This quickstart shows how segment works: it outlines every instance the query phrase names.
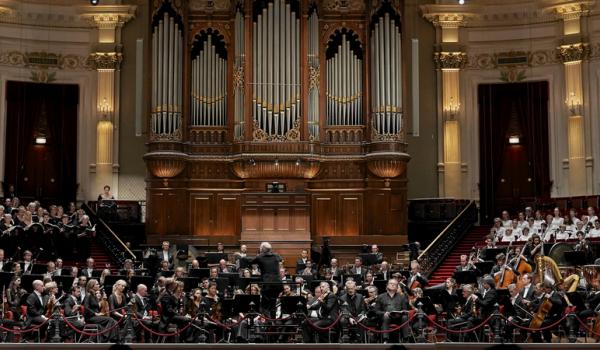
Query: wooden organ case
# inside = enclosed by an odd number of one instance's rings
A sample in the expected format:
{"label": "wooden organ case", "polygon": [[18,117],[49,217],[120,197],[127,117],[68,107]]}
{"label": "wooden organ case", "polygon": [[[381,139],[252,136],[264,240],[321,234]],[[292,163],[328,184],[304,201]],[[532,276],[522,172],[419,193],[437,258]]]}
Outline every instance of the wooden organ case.
{"label": "wooden organ case", "polygon": [[[159,241],[165,234],[208,238],[211,245],[221,241],[229,244],[248,243],[251,247],[263,240],[274,241],[276,250],[297,256],[299,247],[307,247],[327,235],[335,245],[335,238],[354,237],[356,242],[389,242],[392,235],[399,244],[406,242],[407,212],[406,166],[410,158],[406,152],[405,123],[402,106],[403,90],[402,2],[398,1],[220,0],[155,0],[152,18],[152,106],[148,129],[147,176],[147,232],[149,241]],[[276,182],[285,184],[285,193],[267,193],[267,184]]]}

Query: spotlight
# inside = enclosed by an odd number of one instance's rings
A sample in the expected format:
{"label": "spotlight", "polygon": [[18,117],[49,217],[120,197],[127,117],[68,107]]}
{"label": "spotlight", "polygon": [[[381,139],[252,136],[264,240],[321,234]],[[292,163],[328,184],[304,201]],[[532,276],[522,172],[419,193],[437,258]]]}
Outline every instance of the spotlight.
{"label": "spotlight", "polygon": [[279,165],[279,163],[278,159],[275,159],[274,165],[277,166]]}
{"label": "spotlight", "polygon": [[457,2],[461,5],[464,5],[465,1],[466,0],[460,0]]}
{"label": "spotlight", "polygon": [[36,137],[35,142],[38,145],[43,145],[47,143],[47,140],[45,136],[39,136],[41,137]]}
{"label": "spotlight", "polygon": [[95,6],[99,4],[100,0],[90,0],[91,5]]}

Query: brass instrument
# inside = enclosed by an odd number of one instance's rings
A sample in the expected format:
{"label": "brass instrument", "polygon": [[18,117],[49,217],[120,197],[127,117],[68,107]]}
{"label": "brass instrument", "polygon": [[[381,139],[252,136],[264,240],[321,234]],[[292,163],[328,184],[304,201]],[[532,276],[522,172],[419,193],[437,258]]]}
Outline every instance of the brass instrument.
{"label": "brass instrument", "polygon": [[476,304],[477,299],[473,297],[474,295],[474,294],[470,296],[472,304],[471,312],[473,316],[474,317],[478,317],[477,302]]}

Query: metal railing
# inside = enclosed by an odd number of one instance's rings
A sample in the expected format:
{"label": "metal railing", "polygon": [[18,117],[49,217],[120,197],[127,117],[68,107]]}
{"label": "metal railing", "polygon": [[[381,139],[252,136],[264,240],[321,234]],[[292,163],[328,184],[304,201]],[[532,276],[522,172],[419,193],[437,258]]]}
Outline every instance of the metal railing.
{"label": "metal railing", "polygon": [[136,260],[136,256],[125,244],[112,229],[108,226],[106,222],[100,218],[97,214],[88,204],[84,203],[82,207],[90,217],[93,223],[96,223],[97,228],[100,227],[96,231],[100,236],[109,254],[122,265],[125,259],[129,259]]}
{"label": "metal railing", "polygon": [[478,211],[475,202],[471,201],[442,231],[419,256],[417,259],[421,267],[422,273],[429,277],[429,276],[445,259],[455,246],[458,243],[477,221],[478,217]]}

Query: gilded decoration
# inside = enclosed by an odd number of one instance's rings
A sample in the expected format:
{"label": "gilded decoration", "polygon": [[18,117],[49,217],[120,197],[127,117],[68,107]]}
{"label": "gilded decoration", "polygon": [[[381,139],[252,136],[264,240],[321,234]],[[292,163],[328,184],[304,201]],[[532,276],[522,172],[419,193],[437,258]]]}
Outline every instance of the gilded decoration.
{"label": "gilded decoration", "polygon": [[526,56],[526,60],[517,64],[511,64],[514,66],[523,67],[543,66],[541,65],[560,63],[556,50],[537,50],[535,51],[515,51],[495,53],[486,53],[470,55],[465,68],[470,69],[479,69],[488,70],[498,69],[503,66],[507,67],[511,65],[507,64],[502,64],[501,61],[509,61],[515,58]]}
{"label": "gilded decoration", "polygon": [[315,160],[300,160],[296,159],[280,160],[264,160],[242,159],[232,163],[232,170],[235,175],[242,179],[273,178],[295,178],[312,179],[318,174],[320,167],[320,162]]}
{"label": "gilded decoration", "polygon": [[256,120],[254,120],[253,129],[253,141],[264,142],[279,142],[300,141],[300,119],[297,119],[294,123],[292,128],[287,131],[285,135],[270,135],[260,128]]}
{"label": "gilded decoration", "polygon": [[102,29],[109,29],[123,26],[127,22],[135,17],[133,13],[112,13],[85,13],[81,15],[82,19],[86,20],[92,25]]}
{"label": "gilded decoration", "polygon": [[578,43],[580,44],[566,45],[557,47],[557,56],[563,63],[566,62],[580,61],[588,58],[590,54],[590,46],[586,43]]}
{"label": "gilded decoration", "polygon": [[181,129],[177,129],[172,133],[157,133],[151,132],[149,137],[152,142],[174,141],[180,141],[182,140],[182,136]]}
{"label": "gilded decoration", "polygon": [[343,30],[347,30],[346,34],[353,37],[357,37],[360,46],[364,51],[364,42],[366,42],[364,35],[365,35],[364,24],[358,21],[327,21],[322,25],[321,30],[322,43],[326,47],[333,38],[336,32],[340,32]]}
{"label": "gilded decoration", "polygon": [[388,179],[395,178],[405,174],[406,172],[408,156],[405,158],[400,159],[396,158],[388,158],[368,160],[367,164],[368,170],[376,176],[381,178]]}
{"label": "gilded decoration", "polygon": [[[144,156],[149,172],[154,176],[158,178],[172,178],[177,176],[182,173],[185,168],[186,164],[185,160],[181,158],[175,158],[178,154],[174,153],[170,153],[166,154],[148,154]],[[182,156],[184,154],[180,154]]]}
{"label": "gilded decoration", "polygon": [[581,1],[583,2],[578,2],[563,4],[546,9],[546,12],[552,12],[555,16],[564,20],[570,20],[577,19],[584,15],[587,15],[589,11],[589,7],[593,5],[593,1]]}
{"label": "gilded decoration", "polygon": [[239,66],[234,69],[233,76],[233,94],[235,95],[238,89],[243,89],[244,85],[244,73],[245,75],[244,68],[244,62],[242,62]]}
{"label": "gilded decoration", "polygon": [[50,83],[55,81],[56,79],[56,71],[52,72],[49,72],[48,69],[42,68],[36,70],[32,70],[31,73],[30,77],[31,81],[39,83]]}
{"label": "gilded decoration", "polygon": [[402,129],[397,133],[393,134],[389,133],[383,134],[378,131],[375,126],[375,120],[373,117],[371,124],[371,140],[375,142],[404,142],[404,131],[402,126]]}
{"label": "gilded decoration", "polygon": [[311,66],[309,68],[309,90],[318,90],[319,88],[320,74],[319,67],[315,67]]}
{"label": "gilded decoration", "polygon": [[464,68],[468,61],[468,57],[466,53],[462,52],[434,52],[434,61],[437,69],[460,69]]}
{"label": "gilded decoration", "polygon": [[231,7],[231,0],[189,0],[189,6],[190,10],[195,11],[209,12],[220,11],[228,11]]}
{"label": "gilded decoration", "polygon": [[153,18],[155,16],[158,10],[159,10],[163,3],[169,3],[172,8],[180,15],[184,14],[183,13],[183,8],[182,6],[183,0],[154,0],[153,5],[154,10],[153,14]]}
{"label": "gilded decoration", "polygon": [[322,9],[327,12],[345,12],[343,11],[352,12],[361,12],[365,10],[365,0],[324,0],[322,3]]}
{"label": "gilded decoration", "polygon": [[5,65],[25,67],[38,67],[42,68],[69,69],[73,70],[78,69],[89,69],[93,68],[87,57],[72,55],[66,55],[44,52],[28,52],[10,51],[6,52],[0,53],[0,65]]}
{"label": "gilded decoration", "polygon": [[120,65],[123,59],[122,53],[116,53],[112,52],[110,53],[106,53],[96,52],[98,53],[93,53],[89,55],[89,59],[95,69],[113,69],[120,70]]}

